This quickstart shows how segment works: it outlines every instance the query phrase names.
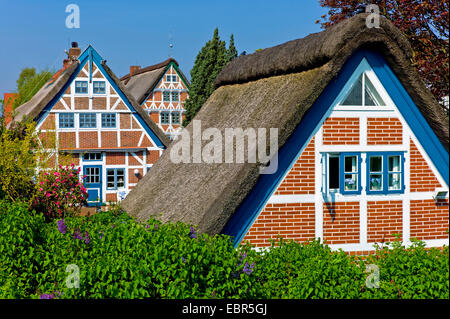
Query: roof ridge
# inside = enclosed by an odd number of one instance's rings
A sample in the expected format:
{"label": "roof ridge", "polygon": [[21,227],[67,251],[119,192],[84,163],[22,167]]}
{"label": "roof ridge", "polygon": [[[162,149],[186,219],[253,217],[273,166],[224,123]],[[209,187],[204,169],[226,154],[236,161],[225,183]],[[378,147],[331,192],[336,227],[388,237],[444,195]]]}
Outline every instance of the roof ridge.
{"label": "roof ridge", "polygon": [[120,80],[121,81],[127,80],[133,76],[137,75],[151,71],[164,67],[173,62],[178,66],[179,66],[178,62],[173,58],[169,58],[164,61],[153,65],[152,65],[142,68],[141,68],[132,75],[129,73],[121,77]]}

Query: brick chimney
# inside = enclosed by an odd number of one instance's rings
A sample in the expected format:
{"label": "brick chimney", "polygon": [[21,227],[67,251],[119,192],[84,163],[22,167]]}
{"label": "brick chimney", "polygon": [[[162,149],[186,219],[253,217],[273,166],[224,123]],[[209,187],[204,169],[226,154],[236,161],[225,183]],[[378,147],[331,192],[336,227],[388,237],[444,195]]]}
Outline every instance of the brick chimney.
{"label": "brick chimney", "polygon": [[78,56],[81,54],[81,50],[78,46],[78,43],[76,42],[72,42],[71,45],[71,47],[68,52],[66,50],[66,52],[68,56],[67,58],[63,60],[63,66],[66,67],[71,64],[72,64],[73,61],[77,60]]}
{"label": "brick chimney", "polygon": [[130,76],[134,75],[135,74],[139,71],[141,67],[139,66],[130,66]]}

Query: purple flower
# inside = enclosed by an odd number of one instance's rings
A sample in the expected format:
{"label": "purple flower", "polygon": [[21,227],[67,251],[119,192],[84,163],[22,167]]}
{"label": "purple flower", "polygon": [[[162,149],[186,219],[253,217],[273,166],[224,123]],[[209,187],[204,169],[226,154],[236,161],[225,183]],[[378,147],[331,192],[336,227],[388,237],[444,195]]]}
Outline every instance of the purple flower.
{"label": "purple flower", "polygon": [[182,260],[185,264],[186,260],[184,257],[181,257]]}
{"label": "purple flower", "polygon": [[112,224],[111,227],[112,229],[115,228],[115,224]]}
{"label": "purple flower", "polygon": [[150,228],[150,225],[147,224],[145,228],[147,229]]}
{"label": "purple flower", "polygon": [[40,299],[54,299],[55,297],[55,295],[53,294],[42,294],[41,296],[40,294]]}
{"label": "purple flower", "polygon": [[197,235],[192,225],[190,228],[190,230],[189,237],[193,239],[193,238],[197,238]]}
{"label": "purple flower", "polygon": [[64,219],[62,219],[57,221],[58,229],[62,234],[66,234],[67,230],[67,225],[65,223]]}
{"label": "purple flower", "polygon": [[242,271],[248,275],[250,275],[252,272],[255,265],[255,263],[253,263],[250,265],[246,262],[243,269],[244,270]]}
{"label": "purple flower", "polygon": [[90,239],[89,235],[87,231],[85,231],[85,240],[84,240],[86,244],[89,244],[90,243]]}
{"label": "purple flower", "polygon": [[104,235],[102,231],[99,231],[99,235],[100,233],[99,238],[100,239],[102,239]]}
{"label": "purple flower", "polygon": [[77,228],[77,229],[74,233],[73,237],[74,239],[83,240],[83,238],[79,228]]}

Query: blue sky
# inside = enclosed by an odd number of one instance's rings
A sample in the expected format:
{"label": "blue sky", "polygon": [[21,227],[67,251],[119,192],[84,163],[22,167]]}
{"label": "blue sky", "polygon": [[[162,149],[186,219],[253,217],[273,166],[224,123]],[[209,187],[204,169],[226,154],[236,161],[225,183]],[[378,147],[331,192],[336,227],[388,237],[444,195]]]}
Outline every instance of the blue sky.
{"label": "blue sky", "polygon": [[[319,6],[319,0],[239,1],[217,1],[211,0],[203,1],[162,1],[72,0],[65,1],[35,0],[0,0],[0,93],[13,92],[21,69],[25,67],[34,67],[38,70],[48,68],[56,70],[62,66],[62,61],[65,56],[64,50],[68,49],[71,41],[77,41],[83,50],[90,43],[103,57],[116,75],[120,77],[127,73],[130,65],[146,66],[160,62],[168,58],[169,54],[178,61],[182,70],[188,77],[198,52],[205,42],[211,38],[215,27],[219,28],[220,37],[228,42],[231,33],[233,33],[238,51],[252,53],[257,49],[269,47],[319,31],[321,26],[314,22],[327,11]],[[66,5],[76,3],[80,9],[80,29],[68,29],[65,25],[66,18],[69,14],[65,12]],[[169,39],[171,35],[174,48],[169,50]]]}

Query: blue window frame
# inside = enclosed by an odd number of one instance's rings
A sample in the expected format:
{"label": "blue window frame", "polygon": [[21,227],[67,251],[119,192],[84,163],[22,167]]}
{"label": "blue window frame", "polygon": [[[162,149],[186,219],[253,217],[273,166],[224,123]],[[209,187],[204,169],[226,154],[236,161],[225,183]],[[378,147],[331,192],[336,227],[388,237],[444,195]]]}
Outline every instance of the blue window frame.
{"label": "blue window frame", "polygon": [[74,128],[74,114],[72,113],[60,113],[59,116],[59,128]]}
{"label": "blue window frame", "polygon": [[179,92],[171,92],[171,100],[175,102],[179,101]]}
{"label": "blue window frame", "polygon": [[116,114],[114,113],[103,113],[102,116],[102,128],[116,128]]}
{"label": "blue window frame", "polygon": [[95,128],[97,127],[96,122],[96,113],[80,113],[79,117],[81,118],[79,120],[80,124],[80,128]]}
{"label": "blue window frame", "polygon": [[367,184],[366,188],[367,194],[381,194],[404,193],[404,152],[394,152],[372,153],[367,153]]}
{"label": "blue window frame", "polygon": [[75,93],[80,94],[87,94],[88,92],[88,81],[75,81]]}
{"label": "blue window frame", "polygon": [[341,153],[339,159],[339,178],[340,194],[361,194],[362,187],[361,186],[361,153]]}
{"label": "blue window frame", "polygon": [[123,188],[125,185],[125,169],[121,168],[110,168],[112,169],[107,169],[107,189],[110,190],[116,190],[119,188]]}
{"label": "blue window frame", "polygon": [[96,94],[105,94],[106,92],[106,88],[105,81],[93,81],[93,93]]}

